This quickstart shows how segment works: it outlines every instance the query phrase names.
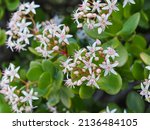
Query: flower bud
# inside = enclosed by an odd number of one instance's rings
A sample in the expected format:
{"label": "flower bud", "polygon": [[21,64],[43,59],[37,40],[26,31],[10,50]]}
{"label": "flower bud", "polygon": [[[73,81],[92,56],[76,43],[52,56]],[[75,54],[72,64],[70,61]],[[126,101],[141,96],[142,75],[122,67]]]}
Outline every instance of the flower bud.
{"label": "flower bud", "polygon": [[99,59],[99,57],[95,57],[95,61],[98,61]]}
{"label": "flower bud", "polygon": [[53,47],[53,49],[54,51],[58,51],[59,50],[59,46],[57,46]]}
{"label": "flower bud", "polygon": [[77,75],[80,73],[78,71],[74,71],[74,74]]}
{"label": "flower bud", "polygon": [[99,73],[97,74],[101,73],[101,69],[100,68],[96,70],[96,73]]}

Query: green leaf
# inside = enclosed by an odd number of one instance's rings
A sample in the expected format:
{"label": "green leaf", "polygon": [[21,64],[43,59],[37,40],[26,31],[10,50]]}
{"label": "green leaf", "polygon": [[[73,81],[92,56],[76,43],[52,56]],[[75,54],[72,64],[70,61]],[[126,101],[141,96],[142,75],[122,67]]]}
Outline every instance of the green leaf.
{"label": "green leaf", "polygon": [[3,96],[1,94],[0,97],[0,113],[10,113],[11,112],[11,108],[10,107],[6,102]]}
{"label": "green leaf", "polygon": [[132,4],[130,5],[131,7],[131,12],[133,13],[141,11],[142,8],[143,10],[144,6],[144,2],[145,4],[147,0],[134,0],[136,4]]}
{"label": "green leaf", "polygon": [[122,85],[122,80],[120,75],[119,74],[115,75],[113,74],[109,74],[109,75],[105,77],[101,77],[98,81],[99,82],[97,82],[100,87],[100,89],[105,91],[107,93],[113,95],[117,94],[121,89]]}
{"label": "green leaf", "polygon": [[54,93],[50,94],[49,98],[48,99],[48,104],[51,106],[55,106],[58,102],[59,104],[60,98],[58,91],[57,93]]}
{"label": "green leaf", "polygon": [[32,68],[37,67],[42,68],[42,66],[40,62],[36,61],[31,61],[30,64],[30,68]]}
{"label": "green leaf", "polygon": [[65,106],[68,108],[72,107],[71,106],[71,97],[73,97],[73,93],[72,93],[71,89],[63,87],[60,91],[60,97],[61,101],[64,105]]}
{"label": "green leaf", "polygon": [[6,36],[5,31],[0,29],[0,46],[5,44],[6,38]]}
{"label": "green leaf", "polygon": [[85,86],[81,86],[79,90],[79,94],[80,98],[85,99],[91,98],[94,93],[94,89],[91,87],[84,85]]}
{"label": "green leaf", "polygon": [[145,49],[147,45],[146,39],[142,36],[140,35],[135,35],[134,40],[133,38],[132,44],[133,44],[142,49]]}
{"label": "green leaf", "polygon": [[41,96],[45,97],[46,96],[49,94],[51,87],[51,85],[50,85],[52,82],[52,78],[48,72],[44,72],[40,77],[38,83],[38,90]]}
{"label": "green leaf", "polygon": [[138,61],[136,60],[133,65],[131,69],[132,73],[132,74],[136,80],[143,80],[144,78],[144,68],[141,61]]}
{"label": "green leaf", "polygon": [[142,98],[138,93],[134,92],[130,92],[127,97],[126,101],[128,109],[132,112],[139,113],[143,113],[145,109],[145,104]]}
{"label": "green leaf", "polygon": [[[128,57],[128,62],[127,60],[126,64],[121,67],[117,68],[117,72],[121,75],[122,79],[124,79],[123,83],[124,81],[124,83],[130,81],[134,80],[134,78],[131,71],[131,67],[133,63],[133,56],[129,54]],[[127,81],[126,82],[126,80],[127,80]]]}
{"label": "green leaf", "polygon": [[140,52],[140,57],[142,60],[146,65],[150,65],[150,55],[147,54],[143,52],[141,54]]}
{"label": "green leaf", "polygon": [[38,53],[34,48],[30,47],[28,47],[29,51],[33,54],[37,56],[43,57],[41,55],[41,54]]}
{"label": "green leaf", "polygon": [[11,11],[12,11],[16,10],[20,3],[20,1],[18,0],[5,0],[6,5],[8,10]]}
{"label": "green leaf", "polygon": [[141,9],[140,15],[141,13],[141,18],[139,24],[139,26],[145,29],[148,29],[149,27],[149,19],[147,14],[142,10]]}
{"label": "green leaf", "polygon": [[126,42],[125,46],[129,53],[132,54],[137,58],[141,57],[140,56],[140,53],[144,51],[146,48],[147,44],[146,40],[143,36],[139,35],[135,35],[132,40],[131,42]]}
{"label": "green leaf", "polygon": [[127,6],[123,9],[123,13],[125,18],[129,18],[131,15],[131,6],[129,5],[125,5]]}
{"label": "green leaf", "polygon": [[84,30],[87,35],[94,39],[101,39],[99,40],[107,38],[114,36],[113,34],[106,32],[106,31],[101,34],[98,34],[98,29],[96,28],[90,30],[87,25],[86,23],[83,27]]}
{"label": "green leaf", "polygon": [[33,67],[32,69],[31,67],[27,73],[27,76],[28,80],[33,81],[38,81],[40,77],[43,72],[42,68],[37,67]]}
{"label": "green leaf", "polygon": [[115,60],[117,60],[119,63],[118,67],[123,67],[121,66],[125,65],[126,61],[127,63],[128,57],[128,53],[125,47],[121,44],[116,48],[116,50],[119,55],[119,57],[116,57]]}
{"label": "green leaf", "polygon": [[59,69],[55,75],[55,79],[54,77],[55,83],[54,81],[55,87],[55,88],[59,88],[58,89],[62,86],[62,84],[64,77],[63,72],[60,70]]}
{"label": "green leaf", "polygon": [[110,47],[114,48],[119,55],[119,57],[116,57],[115,60],[117,60],[119,63],[118,67],[121,67],[127,62],[128,58],[128,53],[126,49],[120,42],[117,38],[115,38],[103,44],[103,48],[106,49],[108,48],[106,47]]}
{"label": "green leaf", "polygon": [[4,15],[4,8],[2,7],[0,7],[0,19],[2,19]]}
{"label": "green leaf", "polygon": [[79,50],[79,45],[78,45],[76,40],[72,38],[70,38],[69,41],[69,45],[67,45],[67,52],[69,56],[75,55],[74,54],[74,52]]}
{"label": "green leaf", "polygon": [[42,63],[42,67],[45,72],[48,72],[54,75],[55,71],[55,67],[51,61],[49,60],[43,60]]}
{"label": "green leaf", "polygon": [[26,80],[26,70],[25,69],[21,69],[19,72],[20,78],[24,80]]}
{"label": "green leaf", "polygon": [[140,13],[135,13],[134,15],[130,16],[128,20],[124,23],[123,28],[116,34],[119,35],[127,35],[125,36],[130,35],[136,30],[136,29],[138,25],[140,18]]}
{"label": "green leaf", "polygon": [[51,75],[47,72],[45,72],[40,76],[39,80],[38,85],[39,88],[44,90],[52,81],[52,77],[49,76]]}

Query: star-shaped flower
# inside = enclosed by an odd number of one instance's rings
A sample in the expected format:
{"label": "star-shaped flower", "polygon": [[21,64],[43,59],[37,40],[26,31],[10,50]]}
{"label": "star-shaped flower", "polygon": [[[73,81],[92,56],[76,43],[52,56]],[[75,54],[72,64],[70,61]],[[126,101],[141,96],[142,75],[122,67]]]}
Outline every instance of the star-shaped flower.
{"label": "star-shaped flower", "polygon": [[34,100],[38,100],[39,98],[33,95],[33,88],[32,88],[29,93],[25,91],[22,91],[22,93],[23,93],[25,97],[20,101],[23,102],[29,102],[30,107],[33,108],[32,101]]}
{"label": "star-shaped flower", "polygon": [[69,43],[68,39],[72,37],[72,35],[68,34],[66,34],[65,28],[64,28],[61,33],[57,33],[56,35],[59,39],[59,43],[65,42],[66,44],[70,44]]}
{"label": "star-shaped flower", "polygon": [[115,70],[114,71],[114,67],[118,66],[119,63],[116,61],[115,63],[111,64],[109,60],[105,60],[107,61],[102,63],[104,64],[100,64],[100,66],[103,70],[104,68],[105,73],[104,71],[104,76],[107,76],[110,72],[116,75],[117,74]]}
{"label": "star-shaped flower", "polygon": [[34,14],[36,14],[36,13],[35,9],[41,6],[35,4],[34,1],[32,3],[28,3],[24,6],[28,9],[25,10],[25,14],[27,14],[31,12]]}
{"label": "star-shaped flower", "polygon": [[20,78],[19,74],[18,73],[18,72],[20,68],[20,67],[15,68],[15,67],[11,62],[9,66],[4,72],[4,77],[10,79],[10,81],[14,81],[13,80],[15,77],[17,78]]}

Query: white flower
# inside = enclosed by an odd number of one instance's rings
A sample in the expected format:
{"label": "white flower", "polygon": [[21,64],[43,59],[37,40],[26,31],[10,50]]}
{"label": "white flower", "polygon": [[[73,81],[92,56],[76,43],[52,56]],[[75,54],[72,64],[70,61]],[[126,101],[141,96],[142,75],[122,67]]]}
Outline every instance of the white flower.
{"label": "white flower", "polygon": [[90,52],[90,55],[91,53],[94,58],[95,56],[95,52],[100,50],[101,48],[102,47],[97,47],[97,42],[94,42],[92,46],[87,46],[87,47]]}
{"label": "white flower", "polygon": [[68,58],[65,62],[62,62],[62,66],[65,68],[63,70],[64,74],[68,72],[67,71],[73,70],[72,69],[72,63],[70,63],[73,59]]}
{"label": "white flower", "polygon": [[18,72],[20,68],[20,67],[15,68],[15,67],[11,62],[8,68],[8,70],[7,68],[4,72],[4,78],[10,78],[10,82],[11,80],[12,82],[15,77],[17,78],[20,78],[19,74],[18,73]]}
{"label": "white flower", "polygon": [[19,97],[13,92],[15,91],[17,87],[14,87],[10,88],[12,87],[7,87],[7,90],[4,94],[6,99],[11,101],[9,102],[12,103],[14,99],[15,98]]}
{"label": "white flower", "polygon": [[99,14],[101,12],[100,7],[101,7],[100,0],[95,1],[97,2],[93,1],[93,7],[92,11],[93,13],[96,9]]}
{"label": "white flower", "polygon": [[[25,9],[27,3],[23,3],[22,5],[21,3],[18,10],[21,11],[25,10]],[[29,4],[30,3],[28,3],[28,4]]]}
{"label": "white flower", "polygon": [[92,74],[92,67],[94,64],[92,62],[93,58],[92,57],[88,60],[90,61],[82,60],[82,62],[83,62],[85,66],[82,68],[87,69],[88,69],[90,74]]}
{"label": "white flower", "polygon": [[28,49],[25,49],[26,45],[27,44],[23,44],[17,43],[16,45],[15,43],[14,49],[15,47],[16,51],[20,52],[22,49],[24,51]]}
{"label": "white flower", "polygon": [[33,88],[32,88],[29,93],[25,91],[22,91],[22,93],[23,93],[25,97],[20,101],[23,102],[29,102],[30,107],[33,108],[32,101],[34,100],[38,100],[39,98],[33,95]]}
{"label": "white flower", "polygon": [[84,51],[86,50],[84,49],[80,49],[80,50],[75,52],[74,57],[74,63],[75,61],[75,64],[78,59],[81,60],[82,60],[82,56],[81,56]]}
{"label": "white flower", "polygon": [[22,31],[26,32],[29,32],[28,27],[28,26],[32,24],[32,22],[26,22],[26,19],[24,17],[20,23],[18,21],[17,25],[19,28],[21,33]]}
{"label": "white flower", "polygon": [[141,82],[141,87],[142,91],[139,93],[143,96],[144,96],[148,95],[149,86],[145,86],[145,88]]}
{"label": "white flower", "polygon": [[118,0],[111,0],[113,1],[107,0],[105,1],[107,1],[107,5],[101,9],[105,10],[109,10],[110,15],[113,11],[119,11],[119,10],[116,5],[117,1]]}
{"label": "white flower", "polygon": [[35,9],[41,6],[37,5],[36,6],[34,2],[31,3],[29,3],[25,4],[25,5],[27,9],[25,9],[25,14],[27,14],[31,12],[34,14],[36,14],[36,13]]}
{"label": "white flower", "polygon": [[147,89],[150,85],[150,79],[144,79],[146,80],[142,83],[146,86]]}
{"label": "white flower", "polygon": [[91,30],[94,29],[95,23],[95,21],[91,20],[93,21],[88,22],[90,21],[87,21],[88,25],[87,24],[88,28],[89,29]]}
{"label": "white flower", "polygon": [[9,47],[13,53],[14,50],[13,47],[14,47],[16,43],[12,41],[12,37],[9,37],[6,43],[8,49]]}
{"label": "white flower", "polygon": [[108,46],[107,50],[104,50],[103,53],[107,55],[106,56],[107,58],[112,57],[113,61],[114,59],[114,58],[119,56],[117,52],[116,54],[116,52],[113,48],[109,47]]}
{"label": "white flower", "polygon": [[7,77],[2,77],[2,80],[0,82],[0,88],[8,87],[10,82],[9,79],[5,78]]}
{"label": "white flower", "polygon": [[49,50],[51,51],[47,50],[47,46],[45,44],[43,48],[42,43],[41,46],[35,48],[35,50],[39,53],[41,53],[44,58],[48,58],[46,57],[51,58],[52,57],[51,54],[55,51],[53,50]]}
{"label": "white flower", "polygon": [[145,88],[141,82],[141,89],[142,89],[140,93],[140,95],[144,96],[147,101],[150,102],[150,97],[149,86],[145,86]]}
{"label": "white flower", "polygon": [[128,3],[135,4],[135,1],[133,0],[124,0],[123,5],[124,8]]}
{"label": "white flower", "polygon": [[68,79],[66,80],[65,81],[65,85],[68,87],[74,88],[75,85],[73,81],[71,80],[73,79]]}
{"label": "white flower", "polygon": [[[84,13],[83,14],[82,13],[78,13],[78,10],[75,11],[73,14],[73,18],[77,24],[77,27],[80,28],[82,27],[82,24],[79,22],[79,19]],[[81,14],[82,14],[82,15]]]}
{"label": "white flower", "polygon": [[97,83],[98,78],[99,80],[99,76],[97,77],[96,78],[94,73],[93,72],[89,78],[88,76],[88,81],[86,85],[89,86],[94,86],[99,89],[99,85]]}
{"label": "white flower", "polygon": [[91,5],[88,3],[88,0],[84,0],[82,4],[80,6],[80,11],[82,11],[86,12],[90,10],[91,10],[89,6]]}
{"label": "white flower", "polygon": [[112,25],[112,23],[108,21],[108,15],[104,14],[100,15],[102,16],[97,16],[98,21],[99,22],[95,24],[95,27],[98,27],[98,33],[101,34],[105,29],[107,25]]}
{"label": "white flower", "polygon": [[59,39],[59,43],[66,42],[64,43],[69,44],[68,38],[71,38],[73,36],[69,34],[66,34],[65,27],[60,34],[58,32],[56,35]]}
{"label": "white flower", "polygon": [[117,74],[115,70],[113,68],[117,66],[118,66],[119,63],[116,61],[115,63],[111,64],[109,60],[105,60],[107,61],[102,63],[104,64],[100,64],[100,67],[104,69],[105,73],[104,72],[104,76],[107,76],[110,72],[116,75]]}
{"label": "white flower", "polygon": [[111,111],[107,105],[106,109],[106,113],[114,113],[118,110],[116,109],[112,109]]}
{"label": "white flower", "polygon": [[19,36],[21,37],[17,40],[18,44],[19,42],[23,42],[23,41],[27,44],[31,44],[29,42],[29,38],[30,38],[34,35],[30,34],[29,34],[25,32],[19,32]]}

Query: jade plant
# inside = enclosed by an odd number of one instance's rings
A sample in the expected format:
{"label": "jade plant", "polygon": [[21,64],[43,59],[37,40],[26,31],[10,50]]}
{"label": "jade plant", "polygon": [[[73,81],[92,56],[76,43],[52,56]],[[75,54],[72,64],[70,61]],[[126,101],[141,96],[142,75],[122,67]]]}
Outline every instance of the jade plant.
{"label": "jade plant", "polygon": [[[70,18],[68,23],[68,18],[59,19],[58,22],[54,19],[43,21],[38,21],[35,17],[42,17],[36,12],[41,6],[33,2],[21,3],[18,7],[16,12],[13,13],[11,18],[8,23],[7,31],[0,30],[0,44],[2,44],[6,41],[6,47],[10,49],[15,55],[19,55],[19,59],[15,58],[15,60],[3,67],[0,83],[0,112],[76,112],[105,112],[109,113],[120,112],[144,112],[149,111],[148,101],[150,103],[150,77],[149,73],[150,67],[150,53],[148,43],[143,35],[138,31],[141,29],[145,30],[149,29],[149,19],[148,10],[150,10],[146,5],[149,2],[142,0],[124,0],[120,1],[114,0],[83,0],[81,3],[69,18]],[[95,98],[101,93],[100,92],[104,93],[108,96],[113,95],[114,97],[122,93],[126,92],[125,97],[126,98],[125,105],[120,106],[115,102],[110,101],[104,102]],[[92,108],[96,106],[96,110],[89,109],[88,107]]]}

